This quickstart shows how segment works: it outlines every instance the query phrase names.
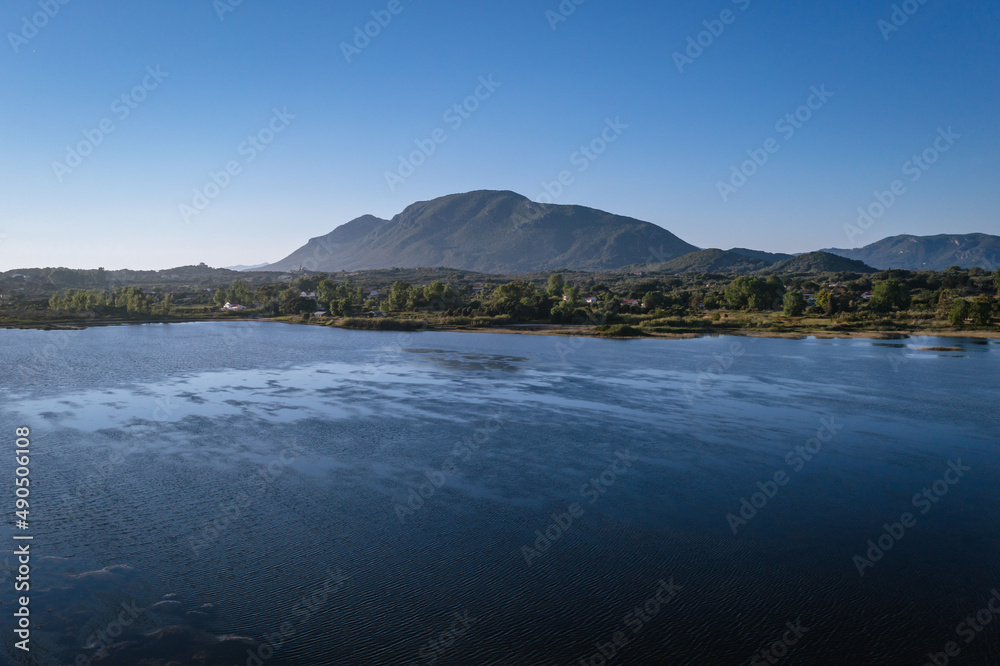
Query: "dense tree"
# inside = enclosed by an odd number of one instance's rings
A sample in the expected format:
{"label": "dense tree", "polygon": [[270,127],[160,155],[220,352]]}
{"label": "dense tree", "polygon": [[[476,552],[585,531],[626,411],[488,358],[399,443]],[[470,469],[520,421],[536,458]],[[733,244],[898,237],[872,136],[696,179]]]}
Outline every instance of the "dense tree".
{"label": "dense tree", "polygon": [[[318,292],[318,307],[343,317],[359,314],[365,306],[401,312],[428,311],[445,313],[448,317],[508,316],[517,319],[582,323],[628,315],[656,318],[687,317],[723,307],[756,311],[781,311],[801,317],[801,292],[815,293],[824,312],[838,315],[845,326],[864,328],[895,311],[912,311],[912,318],[953,320],[959,325],[971,320],[981,327],[995,320],[1000,273],[953,268],[946,272],[893,270],[872,274],[799,274],[734,276],[698,274],[634,276],[630,273],[575,276],[572,286],[559,273],[491,286],[480,292],[470,292],[472,281],[483,277],[458,271],[395,270],[362,275],[357,286],[340,276],[311,275],[283,282],[276,274],[271,285],[239,279],[216,290],[218,275],[178,276],[129,271],[73,271],[58,274],[68,289],[59,292],[47,277],[53,270],[42,270],[29,282],[0,275],[0,311],[11,311],[31,302],[65,312],[89,312],[104,316],[169,312],[180,299],[186,304],[238,302],[244,305],[261,304],[261,313],[297,312],[311,303],[294,303],[304,289]],[[383,296],[368,300],[361,286],[382,292]],[[579,294],[598,296],[600,302],[586,306]],[[623,299],[637,299],[642,306],[620,306]],[[870,304],[861,295],[871,290],[875,295]],[[734,317],[733,322],[760,321]],[[118,285],[113,291],[101,285]],[[389,288],[386,278],[397,281]],[[555,300],[564,294],[567,300]]]}
{"label": "dense tree", "polygon": [[114,306],[120,310],[124,310],[128,314],[148,314],[151,312],[152,300],[140,287],[132,286],[133,287],[120,288],[116,289],[114,295]]}
{"label": "dense tree", "polygon": [[320,307],[327,308],[332,314],[347,315],[362,307],[365,300],[363,290],[357,288],[349,281],[342,283],[336,283],[329,279],[324,279],[318,282],[316,290]]}
{"label": "dense tree", "polygon": [[311,313],[318,309],[317,302],[313,299],[302,297],[296,295],[282,302],[280,309],[281,314],[289,315]]}
{"label": "dense tree", "polygon": [[798,317],[805,313],[807,304],[801,292],[787,292],[783,298],[783,309],[786,316]]}
{"label": "dense tree", "polygon": [[937,312],[940,317],[945,319],[949,318],[951,312],[953,297],[951,290],[945,289],[939,292],[937,303]]}
{"label": "dense tree", "polygon": [[575,308],[565,301],[560,301],[550,309],[549,316],[551,323],[558,324],[571,324],[580,323],[587,320],[581,309]]}
{"label": "dense tree", "polygon": [[254,295],[255,302],[265,304],[271,301],[276,296],[278,289],[273,285],[267,284],[269,285],[263,285],[257,288]]}
{"label": "dense tree", "polygon": [[991,296],[983,295],[974,300],[969,307],[969,315],[974,325],[982,327],[988,326],[992,323],[994,304],[994,300]]}
{"label": "dense tree", "polygon": [[547,292],[549,296],[559,298],[564,294],[565,282],[562,275],[558,273],[549,275],[547,287]]}
{"label": "dense tree", "polygon": [[458,294],[450,285],[446,285],[439,281],[434,281],[423,289],[423,299],[429,309],[434,310],[446,310],[455,307],[459,301]]}
{"label": "dense tree", "polygon": [[970,307],[968,301],[964,299],[958,299],[952,302],[952,308],[950,313],[949,320],[952,326],[962,326],[969,317],[970,315]]}
{"label": "dense tree", "polygon": [[387,306],[390,311],[403,311],[407,309],[411,299],[411,292],[412,288],[410,284],[399,281],[395,281],[392,286],[387,301]]}
{"label": "dense tree", "polygon": [[564,292],[565,301],[570,308],[577,308],[582,302],[579,292],[579,287],[572,285],[565,289]]}
{"label": "dense tree", "polygon": [[92,291],[71,289],[61,294],[54,294],[49,300],[50,309],[76,312],[91,311],[102,311],[114,306],[111,298],[107,292],[102,290]]}
{"label": "dense tree", "polygon": [[942,282],[944,287],[950,289],[964,289],[969,283],[970,277],[968,273],[956,265],[947,269],[942,276]]}
{"label": "dense tree", "polygon": [[873,310],[881,312],[886,312],[895,308],[903,310],[909,307],[911,303],[911,299],[910,292],[906,284],[898,280],[892,279],[877,283],[874,288],[873,292],[873,296],[870,303]]}
{"label": "dense tree", "polygon": [[662,291],[650,291],[645,294],[642,299],[642,305],[644,309],[652,311],[663,308],[666,304],[666,298]]}
{"label": "dense tree", "polygon": [[774,276],[766,280],[753,276],[738,276],[724,289],[724,297],[728,308],[736,310],[765,310],[774,309],[777,301],[783,293],[783,286],[780,280]]}
{"label": "dense tree", "polygon": [[227,299],[230,303],[248,306],[252,305],[253,301],[253,291],[251,285],[245,280],[240,279],[233,282],[230,286],[227,292]]}
{"label": "dense tree", "polygon": [[318,285],[322,278],[322,276],[305,276],[295,279],[292,286],[300,292],[305,292],[310,293],[316,290]]}
{"label": "dense tree", "polygon": [[834,293],[828,289],[821,289],[816,295],[816,306],[826,314],[831,315],[836,312],[836,302],[834,298]]}
{"label": "dense tree", "polygon": [[529,319],[541,316],[548,316],[551,305],[546,296],[538,291],[532,282],[514,281],[498,286],[490,296],[486,308],[487,313],[493,315],[505,315],[520,319]]}

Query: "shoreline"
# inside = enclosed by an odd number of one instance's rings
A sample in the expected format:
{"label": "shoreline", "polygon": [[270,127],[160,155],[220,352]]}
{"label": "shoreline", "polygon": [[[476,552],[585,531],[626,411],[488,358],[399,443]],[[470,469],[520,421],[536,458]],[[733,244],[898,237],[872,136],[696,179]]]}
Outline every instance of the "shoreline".
{"label": "shoreline", "polygon": [[671,340],[721,336],[787,339],[850,339],[901,340],[920,337],[950,338],[955,339],[1000,340],[1000,330],[940,330],[921,328],[902,330],[827,331],[822,329],[808,330],[770,331],[727,329],[709,329],[701,331],[680,331],[676,333],[654,332],[639,336],[619,336],[605,335],[595,332],[595,326],[546,324],[523,324],[500,327],[427,326],[413,330],[378,330],[337,326],[330,322],[290,321],[278,318],[180,318],[176,319],[160,319],[40,322],[0,324],[1,330],[79,331],[95,327],[132,325],[248,322],[316,326],[351,331],[366,331],[376,333],[415,333],[424,332],[483,333],[513,335],[535,335],[627,340],[650,339],[664,339]]}

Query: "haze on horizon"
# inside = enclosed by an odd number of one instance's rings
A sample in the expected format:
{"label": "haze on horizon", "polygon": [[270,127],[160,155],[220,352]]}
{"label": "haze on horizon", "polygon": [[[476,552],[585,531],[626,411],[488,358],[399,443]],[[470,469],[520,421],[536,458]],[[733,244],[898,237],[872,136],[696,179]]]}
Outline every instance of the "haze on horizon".
{"label": "haze on horizon", "polygon": [[[303,243],[365,213],[389,219],[412,202],[479,189],[509,190],[650,221],[701,247],[748,247],[781,253],[859,246],[898,234],[1000,233],[1000,191],[994,185],[1000,159],[998,5],[958,6],[934,0],[782,6],[757,0],[681,1],[677,3],[517,0],[502,5],[404,0],[287,5],[203,0],[161,5],[145,2],[99,7],[67,0],[13,0],[0,7],[0,80],[5,91],[0,110],[0,270],[39,266],[157,269],[203,262],[216,266],[276,262]],[[844,229],[882,197],[885,211],[853,244]],[[732,173],[751,160],[745,180]]]}

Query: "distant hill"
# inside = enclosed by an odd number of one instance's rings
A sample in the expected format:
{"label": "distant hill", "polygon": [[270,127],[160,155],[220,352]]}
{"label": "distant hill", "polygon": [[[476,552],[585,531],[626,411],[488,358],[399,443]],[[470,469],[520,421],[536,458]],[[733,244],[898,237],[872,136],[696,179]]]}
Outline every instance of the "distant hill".
{"label": "distant hill", "polygon": [[718,249],[709,249],[691,253],[657,266],[656,269],[666,272],[679,273],[697,272],[723,274],[750,273],[769,267],[771,262],[764,260],[756,259],[729,251],[725,251]]}
{"label": "distant hill", "polygon": [[887,238],[858,249],[828,249],[827,252],[852,259],[857,259],[881,270],[894,269],[943,271],[952,266],[960,266],[964,268],[979,267],[991,271],[1000,268],[1000,237],[986,234],[920,236],[903,235]]}
{"label": "distant hill", "polygon": [[241,265],[231,266],[225,267],[226,270],[239,271],[251,271],[256,270],[268,265],[269,264],[263,263],[264,264],[248,265]]}
{"label": "distant hill", "polygon": [[314,238],[287,257],[260,270],[287,271],[302,268],[322,271],[361,270],[385,268],[444,267],[490,273],[526,273],[558,269],[601,271],[675,258],[699,250],[658,225],[581,206],[537,204],[510,191],[477,191],[415,203],[389,221],[368,215],[338,227],[325,236]]}
{"label": "distant hill", "polygon": [[860,261],[846,258],[823,251],[819,251],[796,256],[773,264],[767,268],[765,272],[814,273],[835,273],[844,272],[867,273],[876,273],[876,269]]}
{"label": "distant hill", "polygon": [[728,252],[737,254],[763,261],[771,264],[792,258],[795,255],[780,253],[773,253],[757,250],[742,248],[732,248]]}

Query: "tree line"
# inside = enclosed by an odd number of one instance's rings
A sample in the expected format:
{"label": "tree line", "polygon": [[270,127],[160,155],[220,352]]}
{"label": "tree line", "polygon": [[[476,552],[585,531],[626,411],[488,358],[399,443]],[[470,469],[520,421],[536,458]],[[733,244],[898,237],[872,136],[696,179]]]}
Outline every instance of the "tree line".
{"label": "tree line", "polygon": [[[953,268],[943,272],[884,271],[873,275],[850,274],[730,276],[704,274],[632,276],[578,274],[568,281],[560,272],[538,279],[519,279],[484,285],[478,289],[436,281],[420,286],[397,280],[375,291],[347,281],[340,281],[323,274],[300,276],[288,283],[254,285],[242,278],[197,298],[221,308],[225,303],[240,304],[262,316],[299,315],[324,310],[337,317],[352,317],[380,310],[391,313],[432,312],[455,317],[507,317],[514,321],[547,321],[559,324],[586,323],[626,314],[678,317],[717,311],[780,312],[789,317],[816,316],[850,320],[918,315],[946,320],[955,325],[989,326],[997,314],[997,295],[1000,290],[1000,271],[991,274],[979,269]],[[68,290],[50,297],[49,309],[78,312],[138,314],[170,313],[175,306],[169,293],[148,293],[136,286],[109,290]]]}

